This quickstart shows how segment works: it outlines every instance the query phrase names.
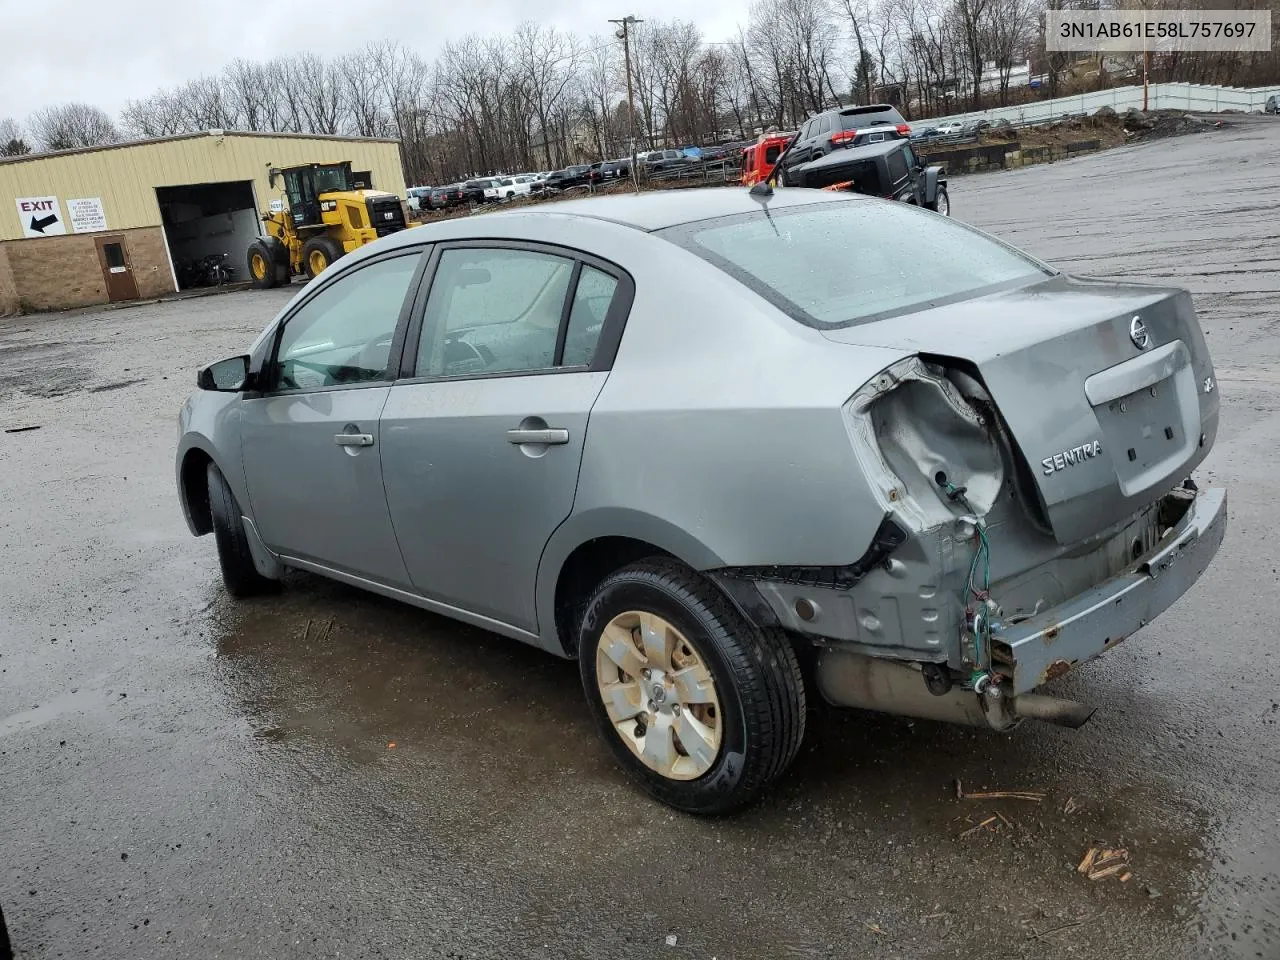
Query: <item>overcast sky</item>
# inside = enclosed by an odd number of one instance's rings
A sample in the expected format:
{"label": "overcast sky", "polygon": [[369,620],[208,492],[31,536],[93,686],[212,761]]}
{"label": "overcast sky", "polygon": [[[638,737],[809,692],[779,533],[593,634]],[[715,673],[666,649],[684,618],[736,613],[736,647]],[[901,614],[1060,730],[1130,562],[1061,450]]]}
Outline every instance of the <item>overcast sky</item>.
{"label": "overcast sky", "polygon": [[605,19],[631,13],[641,18],[694,20],[709,40],[723,40],[735,34],[739,20],[745,23],[748,0],[632,0],[635,6],[610,7],[610,0],[365,0],[306,0],[302,3],[285,0],[116,0],[110,4],[88,0],[0,0],[0,20],[7,38],[0,60],[0,118],[11,116],[21,121],[39,106],[75,100],[96,103],[114,114],[128,101],[202,73],[215,72],[236,56],[257,59],[306,50],[329,55],[347,52],[371,40],[396,39],[430,57],[444,42],[472,33],[503,33],[524,19],[535,19],[586,36],[612,29]]}

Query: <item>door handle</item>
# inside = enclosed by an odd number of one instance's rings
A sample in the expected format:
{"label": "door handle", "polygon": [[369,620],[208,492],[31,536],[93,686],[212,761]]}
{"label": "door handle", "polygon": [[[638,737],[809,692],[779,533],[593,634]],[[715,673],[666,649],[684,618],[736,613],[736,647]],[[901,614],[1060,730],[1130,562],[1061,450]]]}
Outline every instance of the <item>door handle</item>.
{"label": "door handle", "polygon": [[349,447],[365,447],[374,445],[374,438],[372,434],[352,433],[341,433],[334,436],[334,442],[340,446]]}
{"label": "door handle", "polygon": [[530,444],[563,445],[569,443],[569,432],[565,429],[551,428],[543,429],[516,429],[508,430],[506,435],[509,442],[517,445]]}

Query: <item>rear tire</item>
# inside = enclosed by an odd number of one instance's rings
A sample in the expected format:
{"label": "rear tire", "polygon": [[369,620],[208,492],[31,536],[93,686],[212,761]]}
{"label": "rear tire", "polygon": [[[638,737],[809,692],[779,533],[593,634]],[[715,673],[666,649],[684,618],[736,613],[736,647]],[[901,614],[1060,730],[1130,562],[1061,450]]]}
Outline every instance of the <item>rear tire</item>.
{"label": "rear tire", "polygon": [[302,257],[305,271],[308,279],[313,279],[340,258],[343,251],[337,243],[328,237],[324,236],[318,236],[310,239],[304,244]]}
{"label": "rear tire", "polygon": [[224,584],[231,595],[238,598],[254,596],[276,588],[278,583],[261,575],[254,564],[238,503],[221,472],[214,464],[210,463],[207,468],[208,491],[212,522]]}
{"label": "rear tire", "polygon": [[932,210],[939,213],[944,216],[950,216],[949,196],[945,186],[939,184],[934,200],[927,206]]}
{"label": "rear tire", "polygon": [[279,273],[278,266],[266,244],[261,241],[256,241],[249,246],[247,257],[248,274],[252,287],[259,289],[269,289],[277,286],[279,279]]}
{"label": "rear tire", "polygon": [[677,809],[696,814],[726,814],[752,803],[795,757],[803,737],[806,712],[805,692],[797,658],[787,636],[781,630],[759,629],[746,622],[721,592],[697,573],[670,559],[652,559],[633,564],[610,575],[596,588],[586,606],[579,632],[580,674],[592,715],[621,765],[652,796]]}

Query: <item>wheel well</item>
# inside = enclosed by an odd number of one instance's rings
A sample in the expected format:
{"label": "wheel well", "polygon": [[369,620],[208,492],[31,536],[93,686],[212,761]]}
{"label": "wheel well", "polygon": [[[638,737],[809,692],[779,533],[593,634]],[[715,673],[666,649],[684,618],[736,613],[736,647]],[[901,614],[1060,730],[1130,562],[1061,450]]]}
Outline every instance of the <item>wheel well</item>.
{"label": "wheel well", "polygon": [[568,557],[561,568],[555,590],[555,620],[558,637],[566,654],[571,657],[576,656],[578,624],[587,600],[597,585],[611,573],[639,560],[651,557],[673,557],[670,553],[644,541],[623,537],[604,537],[588,541],[578,546]]}
{"label": "wheel well", "polygon": [[207,467],[212,461],[208,454],[199,449],[192,449],[184,457],[180,474],[183,494],[187,510],[193,527],[198,535],[209,534],[213,530],[208,486]]}

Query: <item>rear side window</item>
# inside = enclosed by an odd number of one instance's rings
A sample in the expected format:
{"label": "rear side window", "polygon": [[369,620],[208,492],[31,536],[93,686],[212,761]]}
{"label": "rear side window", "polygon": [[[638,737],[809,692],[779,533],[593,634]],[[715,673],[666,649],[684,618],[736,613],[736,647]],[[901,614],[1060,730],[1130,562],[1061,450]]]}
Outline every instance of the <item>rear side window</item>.
{"label": "rear side window", "polygon": [[443,251],[427,302],[415,375],[419,377],[525,372],[553,367],[560,323],[574,264],[570,259],[528,250],[462,248]]}
{"label": "rear side window", "polygon": [[888,172],[891,182],[896,183],[906,177],[908,172],[906,159],[901,151],[893,151],[886,158]]}
{"label": "rear side window", "polygon": [[724,270],[801,322],[820,328],[844,326],[979,295],[1007,285],[1012,287],[1051,275],[1050,271],[1011,248],[953,220],[931,214],[907,203],[854,200],[771,210],[772,221],[761,212],[684,225],[663,231],[663,235]]}
{"label": "rear side window", "polygon": [[617,278],[589,266],[583,266],[575,292],[567,327],[562,362],[564,366],[589,365],[593,360],[603,326],[618,286]]}

